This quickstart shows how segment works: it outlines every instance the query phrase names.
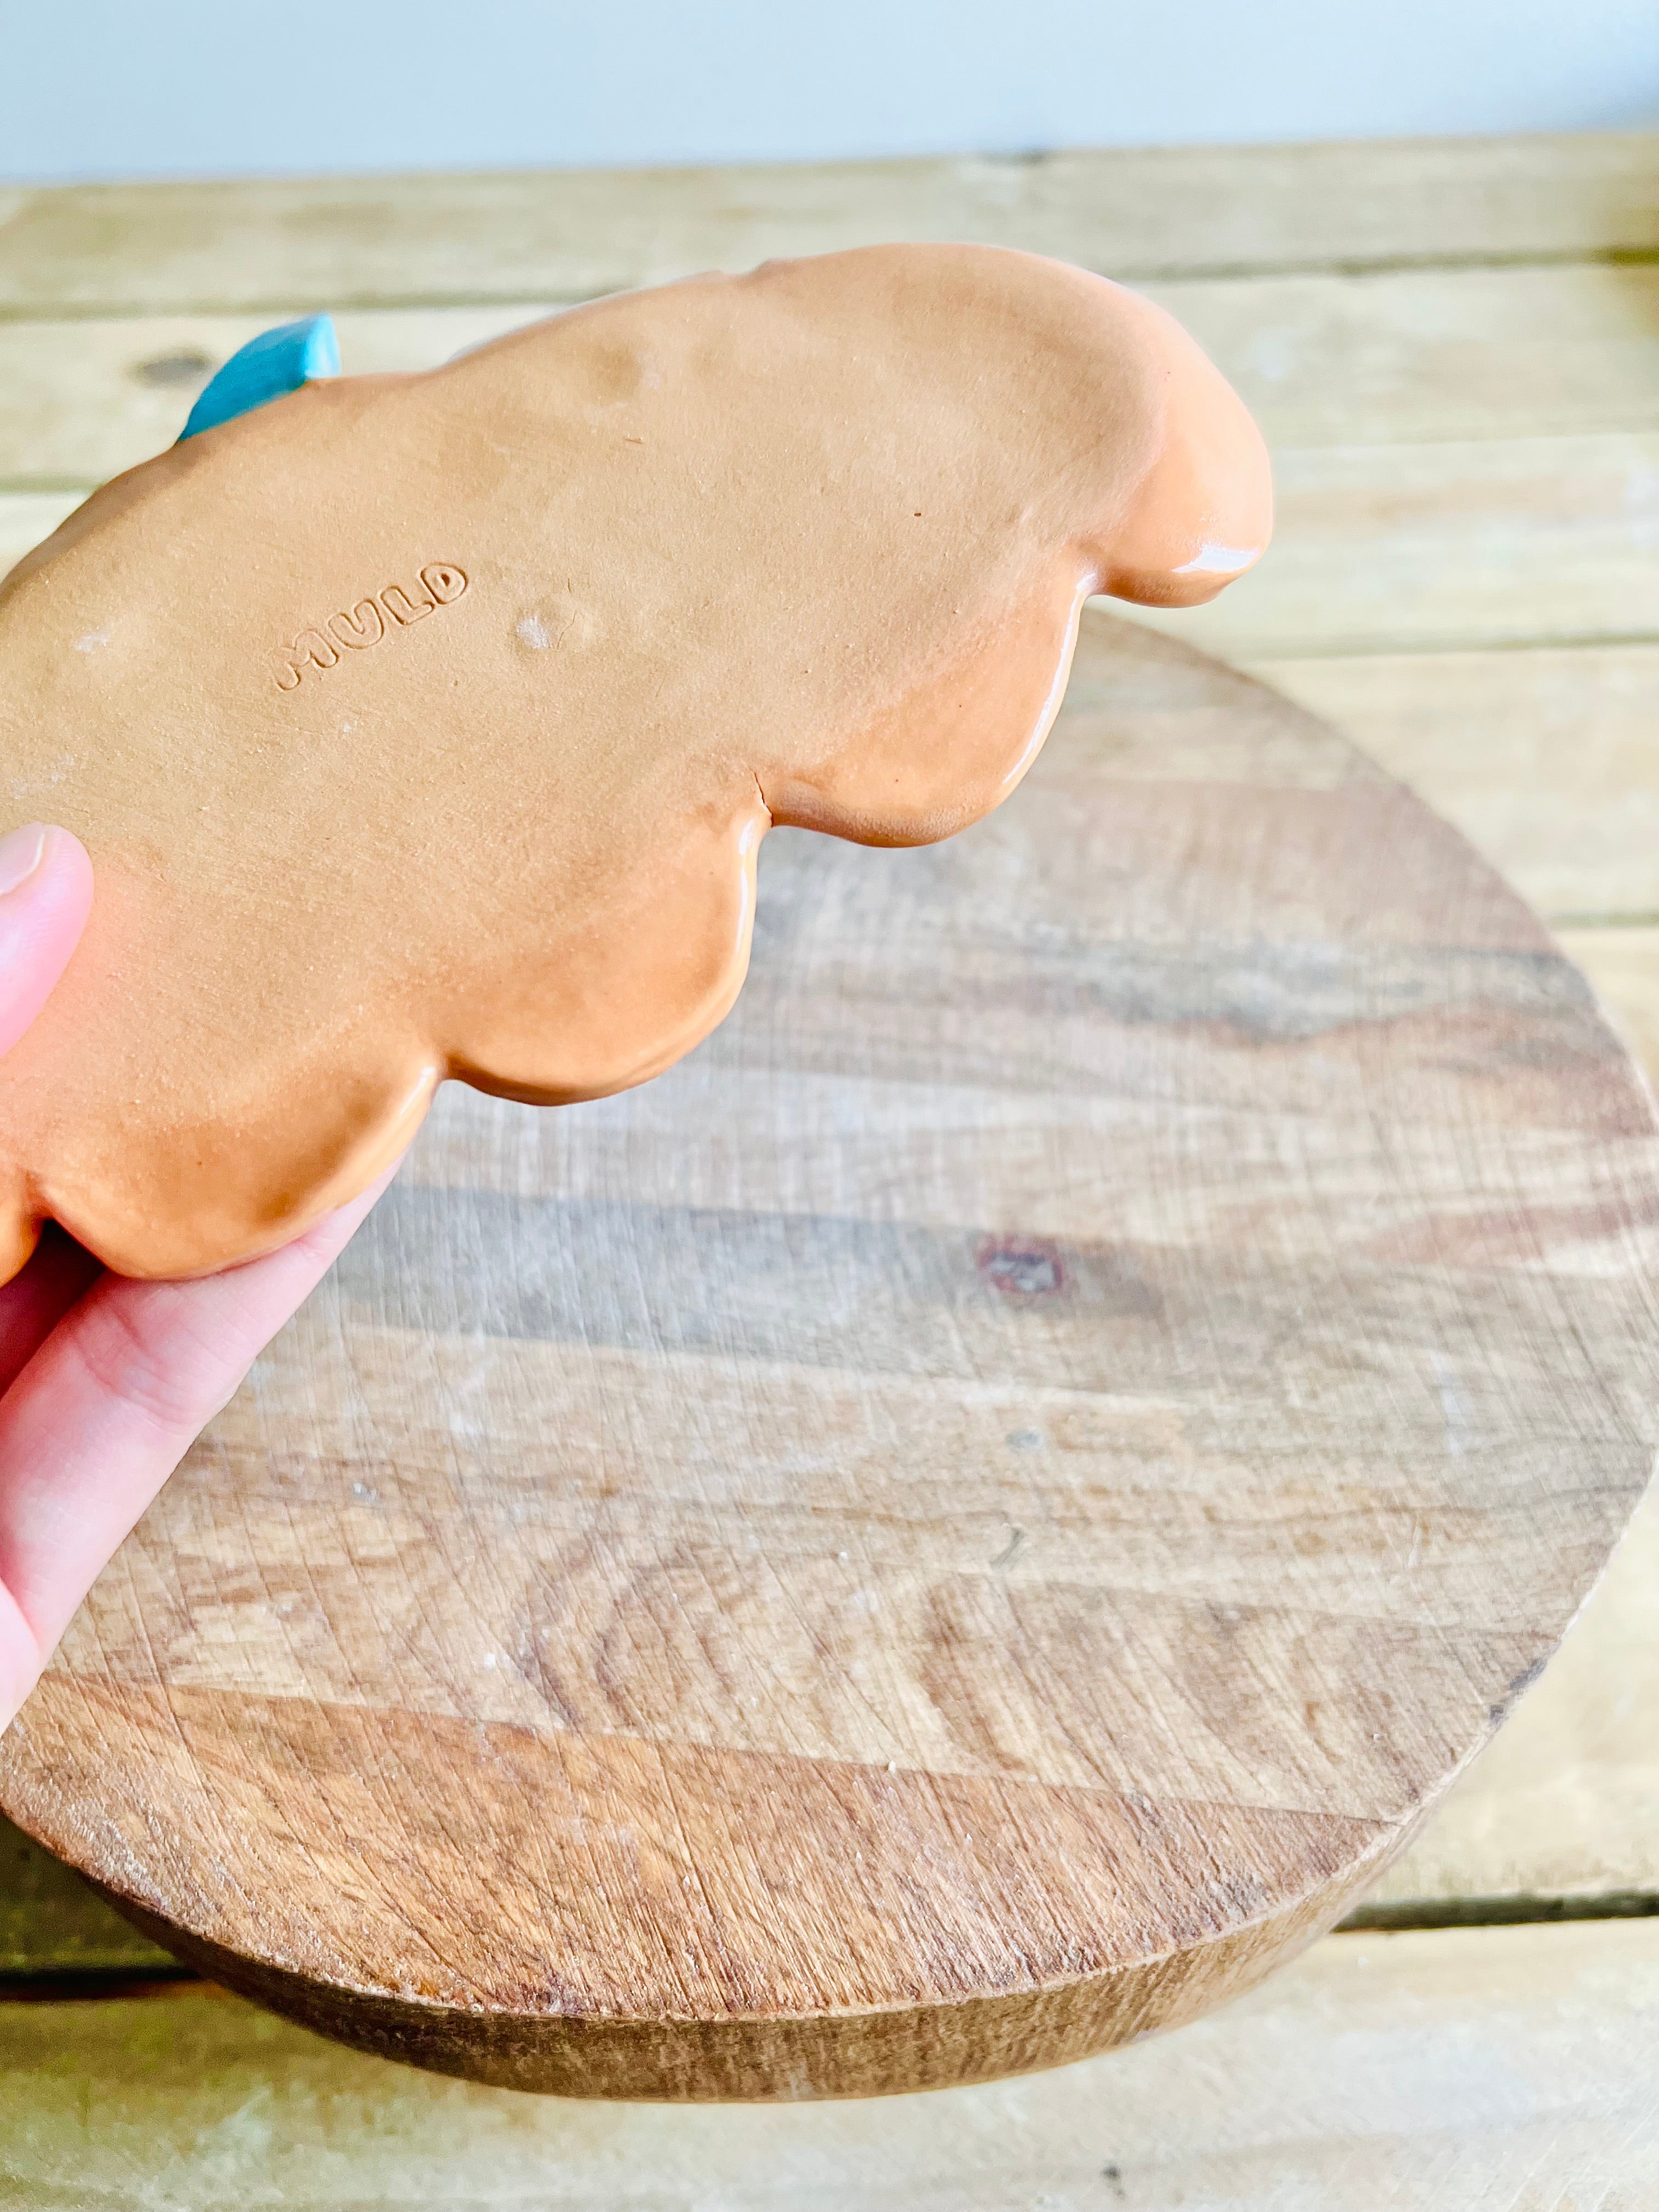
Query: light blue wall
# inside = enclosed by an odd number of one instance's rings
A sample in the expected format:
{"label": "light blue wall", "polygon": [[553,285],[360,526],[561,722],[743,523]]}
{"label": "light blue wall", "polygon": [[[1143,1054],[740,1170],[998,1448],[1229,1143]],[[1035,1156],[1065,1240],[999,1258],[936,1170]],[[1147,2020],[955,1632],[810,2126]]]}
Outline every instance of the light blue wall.
{"label": "light blue wall", "polygon": [[833,157],[964,149],[1590,128],[1659,120],[1659,0],[716,0],[539,4],[531,0],[0,0],[0,177],[15,179],[386,168]]}

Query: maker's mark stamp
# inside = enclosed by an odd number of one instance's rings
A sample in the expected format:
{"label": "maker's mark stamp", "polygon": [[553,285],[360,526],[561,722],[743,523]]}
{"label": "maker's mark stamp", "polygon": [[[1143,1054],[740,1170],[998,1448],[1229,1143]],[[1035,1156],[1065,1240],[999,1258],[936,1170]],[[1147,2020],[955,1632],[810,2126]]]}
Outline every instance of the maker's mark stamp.
{"label": "maker's mark stamp", "polygon": [[287,692],[296,690],[308,672],[319,673],[337,665],[344,652],[362,652],[379,643],[395,629],[408,627],[461,597],[468,588],[468,575],[453,562],[437,562],[422,567],[414,592],[396,581],[356,603],[349,611],[331,615],[322,625],[303,629],[291,644],[277,649],[273,657],[273,677],[277,688]]}

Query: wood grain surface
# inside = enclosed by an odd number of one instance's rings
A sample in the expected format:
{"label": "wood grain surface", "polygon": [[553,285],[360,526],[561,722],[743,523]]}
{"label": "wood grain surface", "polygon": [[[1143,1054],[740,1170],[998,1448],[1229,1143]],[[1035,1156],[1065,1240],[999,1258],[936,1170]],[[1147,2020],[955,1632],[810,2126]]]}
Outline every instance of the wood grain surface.
{"label": "wood grain surface", "polygon": [[1161,636],[1091,614],[1065,714],[1029,783],[989,823],[927,854],[872,854],[780,833],[765,848],[754,976],[732,1019],[670,1078],[612,1102],[543,1115],[453,1090],[372,1223],[121,1552],[0,1753],[5,1808],[185,1955],[303,2021],[445,2071],[602,2095],[777,2097],[886,2091],[1045,2065],[1191,2015],[1248,1984],[1370,1881],[1544,1662],[1627,1517],[1653,1457],[1659,1168],[1650,1098],[1575,969],[1462,839],[1302,710]]}
{"label": "wood grain surface", "polygon": [[1133,282],[1182,275],[1595,259],[1626,264],[1659,255],[1659,210],[1652,198],[1653,134],[1607,134],[1314,145],[1066,150],[1012,156],[669,169],[249,179],[155,185],[0,189],[0,317],[269,308],[300,299],[331,305],[481,304],[584,297],[701,270],[884,240],[969,238],[1039,249]]}

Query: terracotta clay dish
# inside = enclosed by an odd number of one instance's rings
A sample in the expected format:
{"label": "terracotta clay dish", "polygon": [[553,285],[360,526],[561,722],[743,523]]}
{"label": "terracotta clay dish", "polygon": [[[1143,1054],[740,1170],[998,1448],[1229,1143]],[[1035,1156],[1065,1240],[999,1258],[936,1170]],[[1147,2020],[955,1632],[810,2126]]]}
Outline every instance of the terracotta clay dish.
{"label": "terracotta clay dish", "polygon": [[101,489],[0,587],[0,743],[10,822],[60,822],[88,845],[98,891],[88,937],[0,1083],[0,1281],[21,1265],[47,1216],[126,1273],[197,1273],[279,1243],[369,1182],[406,1143],[445,1075],[542,1103],[604,1095],[659,1073],[720,1021],[742,983],[752,921],[756,848],[774,821],[884,844],[938,839],[994,807],[1029,766],[1059,701],[1081,600],[1096,589],[1169,605],[1206,599],[1259,554],[1271,524],[1261,441],[1220,375],[1163,311],[1093,275],[1002,249],[880,247],[620,296],[551,319],[427,374],[319,381],[194,437]]}
{"label": "terracotta clay dish", "polygon": [[0,1751],[0,1802],[187,1960],[322,2030],[422,2064],[527,2087],[629,2097],[790,2097],[895,2090],[1049,2064],[1188,2017],[1242,1988],[1345,1909],[1532,1680],[1602,1565],[1647,1474],[1655,1443],[1657,1161],[1649,1097],[1576,970],[1462,839],[1319,723],[1181,646],[1090,612],[1054,733],[1009,804],[948,843],[900,854],[782,832],[764,845],[751,980],[726,1024],[653,1085],[550,1115],[450,1086],[370,1223],[116,1557]]}

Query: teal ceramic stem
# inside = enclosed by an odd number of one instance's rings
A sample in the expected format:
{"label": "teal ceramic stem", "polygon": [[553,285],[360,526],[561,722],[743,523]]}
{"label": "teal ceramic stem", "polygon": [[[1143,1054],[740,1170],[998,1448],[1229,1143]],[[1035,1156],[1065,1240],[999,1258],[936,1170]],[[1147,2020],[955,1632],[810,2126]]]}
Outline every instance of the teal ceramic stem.
{"label": "teal ceramic stem", "polygon": [[179,441],[246,413],[310,381],[337,375],[340,371],[339,343],[331,316],[322,314],[269,330],[240,348],[217,371],[195,402]]}

